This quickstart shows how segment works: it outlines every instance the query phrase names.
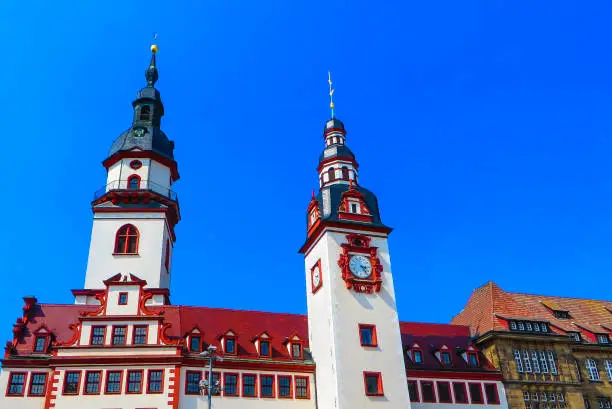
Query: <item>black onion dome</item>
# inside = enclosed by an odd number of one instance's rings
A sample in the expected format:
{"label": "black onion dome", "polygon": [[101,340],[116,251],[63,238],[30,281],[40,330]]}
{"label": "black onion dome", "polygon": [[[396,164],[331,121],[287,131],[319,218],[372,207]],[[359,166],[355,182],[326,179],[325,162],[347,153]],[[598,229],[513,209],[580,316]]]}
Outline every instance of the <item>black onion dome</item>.
{"label": "black onion dome", "polygon": [[345,129],[344,126],[343,122],[338,119],[334,118],[332,118],[326,122],[324,129],[326,131],[330,129]]}
{"label": "black onion dome", "polygon": [[162,130],[157,127],[149,125],[143,126],[134,126],[123,132],[113,143],[109,152],[109,157],[120,151],[129,151],[135,148],[138,148],[144,151],[151,151],[173,160],[174,142],[170,140]]}
{"label": "black onion dome", "polygon": [[[341,220],[338,216],[338,209],[342,200],[342,194],[350,189],[349,184],[334,184],[323,187],[319,192],[316,197],[319,204],[319,209],[322,220],[331,221],[340,221],[344,223],[356,223],[361,225],[365,222],[354,222],[347,220]],[[372,217],[371,225],[381,227],[386,227],[381,220],[379,210],[377,197],[370,191],[360,186],[355,186],[352,188],[364,195],[364,201],[368,208]]]}

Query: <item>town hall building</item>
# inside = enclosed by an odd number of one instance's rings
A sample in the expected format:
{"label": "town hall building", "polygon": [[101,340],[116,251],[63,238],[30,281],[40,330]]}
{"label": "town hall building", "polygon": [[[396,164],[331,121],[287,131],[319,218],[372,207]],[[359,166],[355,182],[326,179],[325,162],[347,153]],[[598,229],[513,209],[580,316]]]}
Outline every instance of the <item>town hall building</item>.
{"label": "town hall building", "polygon": [[377,409],[422,409],[471,407],[507,409],[501,374],[472,342],[469,326],[400,322],[395,299],[409,294],[395,294],[388,241],[391,230],[382,220],[376,195],[359,183],[359,165],[348,146],[345,125],[333,115],[324,125],[322,152],[318,162],[319,188],[309,201],[306,214],[306,237],[300,249],[305,261],[307,313],[303,315],[176,305],[170,303],[170,275],[182,273],[172,268],[176,224],[181,220],[179,203],[173,185],[180,179],[173,143],[161,128],[164,107],[157,84],[156,46],[152,46],[152,57],[145,74],[147,83],[133,102],[132,125],[114,141],[103,163],[107,171],[106,185],[92,199],[93,223],[89,255],[82,289],[72,290],[75,304],[65,305],[39,302],[36,297],[24,297],[24,306],[6,345],[0,377],[0,409],[185,409],[206,408],[210,397],[214,408]]}

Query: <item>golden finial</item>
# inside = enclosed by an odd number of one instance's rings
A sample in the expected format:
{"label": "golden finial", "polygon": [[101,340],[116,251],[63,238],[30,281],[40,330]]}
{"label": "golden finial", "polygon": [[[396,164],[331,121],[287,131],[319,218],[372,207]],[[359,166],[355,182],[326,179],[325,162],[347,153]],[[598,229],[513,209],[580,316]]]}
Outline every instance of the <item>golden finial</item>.
{"label": "golden finial", "polygon": [[[152,53],[154,53],[154,54],[158,52],[158,46],[156,44],[152,44],[150,48]],[[155,32],[154,35],[154,41],[158,40],[157,39],[157,32]]]}
{"label": "golden finial", "polygon": [[331,75],[329,71],[328,70],[328,75],[329,91],[330,101],[331,117],[334,118],[335,118],[335,106],[333,100],[333,95],[335,91],[332,85]]}

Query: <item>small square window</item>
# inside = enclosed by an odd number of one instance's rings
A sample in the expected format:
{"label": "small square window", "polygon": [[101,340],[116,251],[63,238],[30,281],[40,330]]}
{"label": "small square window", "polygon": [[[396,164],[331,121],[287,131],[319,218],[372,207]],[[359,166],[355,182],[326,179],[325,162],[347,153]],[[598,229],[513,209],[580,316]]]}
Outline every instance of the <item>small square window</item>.
{"label": "small square window", "polygon": [[361,345],[364,346],[377,346],[376,329],[374,325],[359,324],[359,329]]}
{"label": "small square window", "polygon": [[126,292],[121,292],[120,294],[119,292],[118,304],[121,305],[127,305],[128,301],[128,293]]}
{"label": "small square window", "polygon": [[383,388],[381,374],[379,373],[365,372],[364,375],[365,388],[367,396],[383,396]]}

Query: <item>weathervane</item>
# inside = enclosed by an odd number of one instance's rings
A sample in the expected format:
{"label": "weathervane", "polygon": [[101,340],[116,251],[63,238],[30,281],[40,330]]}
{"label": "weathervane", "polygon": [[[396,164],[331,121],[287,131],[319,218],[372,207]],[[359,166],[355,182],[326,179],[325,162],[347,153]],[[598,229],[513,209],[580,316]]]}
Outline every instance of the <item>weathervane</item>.
{"label": "weathervane", "polygon": [[335,91],[332,85],[331,75],[329,71],[328,70],[328,75],[329,91],[330,101],[331,117],[332,119],[335,118],[335,112],[334,110],[335,106],[333,100],[333,95]]}

